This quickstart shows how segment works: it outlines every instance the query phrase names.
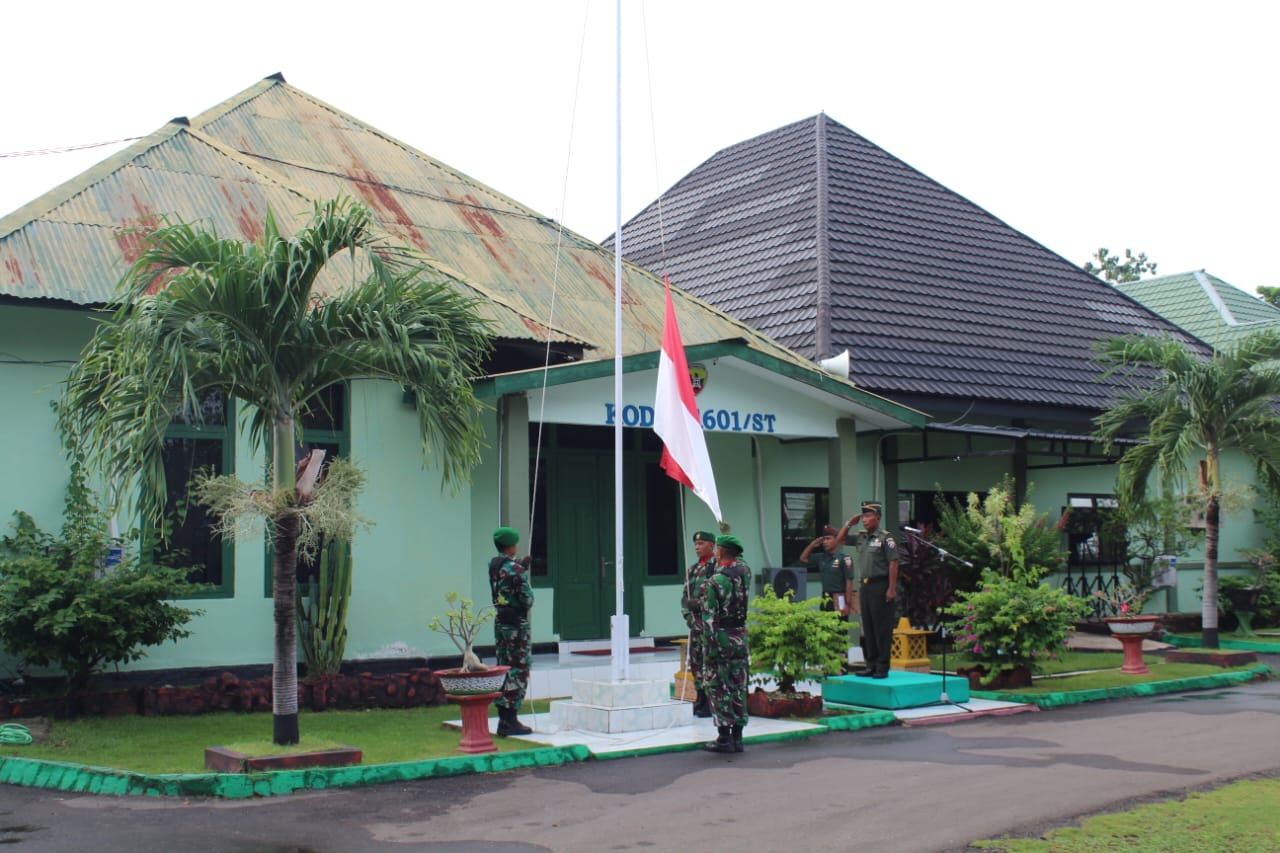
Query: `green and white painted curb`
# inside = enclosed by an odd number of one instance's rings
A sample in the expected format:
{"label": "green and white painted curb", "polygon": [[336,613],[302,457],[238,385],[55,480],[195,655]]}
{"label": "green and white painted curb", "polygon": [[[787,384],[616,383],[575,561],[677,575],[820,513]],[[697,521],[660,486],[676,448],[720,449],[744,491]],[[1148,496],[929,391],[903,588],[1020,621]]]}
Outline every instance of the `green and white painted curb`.
{"label": "green and white painted curb", "polygon": [[469,774],[561,765],[590,758],[590,752],[584,745],[571,745],[388,764],[255,772],[250,773],[163,774],[151,775],[114,769],[24,758],[0,758],[0,783],[4,783],[72,792],[118,795],[217,797],[231,799],[280,795],[298,791],[380,784]]}
{"label": "green and white painted curb", "polygon": [[1149,696],[1182,691],[1209,689],[1247,682],[1260,677],[1275,674],[1271,667],[1263,664],[1254,664],[1245,669],[1223,673],[1162,681],[1145,682],[1115,687],[1053,693],[1019,693],[1011,691],[976,691],[971,695],[981,698],[1031,704],[1044,708],[1059,707],[1109,699],[1142,696]]}

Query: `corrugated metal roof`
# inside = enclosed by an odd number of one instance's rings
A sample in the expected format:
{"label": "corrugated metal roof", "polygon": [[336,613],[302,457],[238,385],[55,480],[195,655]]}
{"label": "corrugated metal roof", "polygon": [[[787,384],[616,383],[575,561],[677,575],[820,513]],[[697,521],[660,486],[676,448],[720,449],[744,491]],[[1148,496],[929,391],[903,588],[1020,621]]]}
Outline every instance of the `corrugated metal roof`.
{"label": "corrugated metal roof", "polygon": [[[544,343],[548,340],[586,345],[586,359],[613,358],[614,258],[609,251],[477,181],[289,85],[276,74],[190,120],[176,120],[90,170],[0,220],[0,296],[54,299],[85,305],[105,303],[113,296],[118,280],[143,247],[143,231],[164,216],[202,222],[221,235],[251,239],[259,235],[267,209],[272,209],[285,233],[310,214],[312,202],[346,194],[368,205],[390,242],[407,246],[440,276],[483,299],[483,312],[500,338]],[[738,320],[672,288],[686,345],[743,339],[754,349],[812,372],[818,368]],[[630,355],[659,349],[665,305],[662,281],[637,266],[624,263],[623,350]]]}

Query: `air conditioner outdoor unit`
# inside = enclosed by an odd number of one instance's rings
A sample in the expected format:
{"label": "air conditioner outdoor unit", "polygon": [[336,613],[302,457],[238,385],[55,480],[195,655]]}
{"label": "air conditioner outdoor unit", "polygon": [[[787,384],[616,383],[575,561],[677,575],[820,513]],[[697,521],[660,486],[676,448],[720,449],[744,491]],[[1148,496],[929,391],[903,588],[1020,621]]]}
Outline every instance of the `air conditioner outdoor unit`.
{"label": "air conditioner outdoor unit", "polygon": [[757,594],[763,594],[764,585],[769,585],[778,597],[783,597],[788,590],[793,592],[792,600],[799,601],[807,598],[807,570],[802,567],[786,567],[782,568],[763,568],[760,573],[760,581],[757,585]]}

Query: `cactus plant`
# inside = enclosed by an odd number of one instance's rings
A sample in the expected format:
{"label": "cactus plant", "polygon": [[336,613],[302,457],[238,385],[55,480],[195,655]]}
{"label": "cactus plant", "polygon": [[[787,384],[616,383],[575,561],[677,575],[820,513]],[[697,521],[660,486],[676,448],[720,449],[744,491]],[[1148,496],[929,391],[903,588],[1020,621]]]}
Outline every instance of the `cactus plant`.
{"label": "cactus plant", "polygon": [[297,608],[299,635],[308,676],[314,678],[338,673],[343,659],[347,637],[346,619],[351,590],[351,543],[330,538],[321,550],[317,574],[305,594],[298,597]]}

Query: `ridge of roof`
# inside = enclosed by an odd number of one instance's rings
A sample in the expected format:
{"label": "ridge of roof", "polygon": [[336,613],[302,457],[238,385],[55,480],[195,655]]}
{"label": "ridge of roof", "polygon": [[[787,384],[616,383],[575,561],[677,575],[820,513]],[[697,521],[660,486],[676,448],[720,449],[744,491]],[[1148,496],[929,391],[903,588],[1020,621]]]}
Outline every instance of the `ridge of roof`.
{"label": "ridge of roof", "polygon": [[1195,271],[1192,275],[1208,297],[1210,301],[1224,323],[1229,326],[1237,326],[1238,322],[1227,306],[1214,284],[1209,281],[1202,271]]}
{"label": "ridge of roof", "polygon": [[520,211],[531,219],[557,228],[584,248],[601,248],[598,244],[562,225],[552,218],[540,213],[471,176],[335,106],[286,82],[282,74],[277,72],[245,90],[196,116],[192,121],[194,126],[202,127],[213,123],[276,87],[288,90],[291,95],[301,98],[339,117],[362,130],[391,144],[434,167]]}

